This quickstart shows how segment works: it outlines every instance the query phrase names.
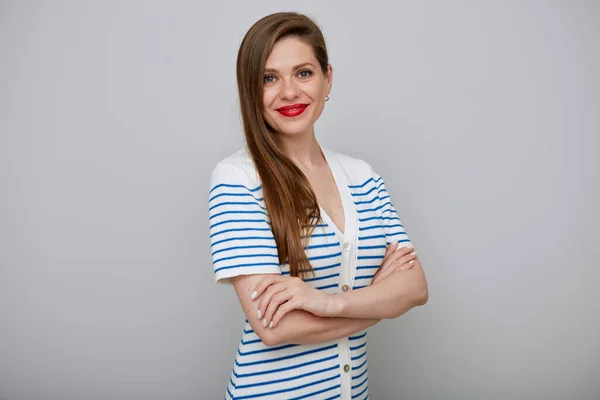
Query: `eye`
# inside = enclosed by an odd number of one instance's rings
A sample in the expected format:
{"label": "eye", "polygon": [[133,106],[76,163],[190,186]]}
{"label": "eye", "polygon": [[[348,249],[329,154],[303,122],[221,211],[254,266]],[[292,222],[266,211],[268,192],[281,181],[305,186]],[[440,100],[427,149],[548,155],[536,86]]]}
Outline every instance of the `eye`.
{"label": "eye", "polygon": [[[265,83],[270,83],[274,82],[275,77],[272,75],[265,75],[264,80]],[[274,80],[270,80],[271,77]]]}
{"label": "eye", "polygon": [[[312,71],[308,70],[302,70],[299,74],[302,76],[300,77],[306,78],[310,76],[311,74],[312,76]],[[301,74],[306,74],[304,75]]]}

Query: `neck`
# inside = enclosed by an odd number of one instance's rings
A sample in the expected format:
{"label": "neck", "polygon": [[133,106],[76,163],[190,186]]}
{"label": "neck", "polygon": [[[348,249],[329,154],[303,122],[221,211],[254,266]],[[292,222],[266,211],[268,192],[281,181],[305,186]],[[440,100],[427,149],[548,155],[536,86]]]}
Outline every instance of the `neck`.
{"label": "neck", "polygon": [[296,135],[278,135],[278,144],[285,155],[291,159],[299,168],[311,170],[321,165],[325,160],[321,150],[321,148],[315,137],[314,130],[306,134]]}

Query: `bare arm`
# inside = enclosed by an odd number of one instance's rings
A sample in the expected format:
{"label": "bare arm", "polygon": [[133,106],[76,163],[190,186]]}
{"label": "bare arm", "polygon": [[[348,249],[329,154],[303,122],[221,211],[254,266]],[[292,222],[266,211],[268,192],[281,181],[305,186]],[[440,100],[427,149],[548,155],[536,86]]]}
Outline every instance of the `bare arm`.
{"label": "bare arm", "polygon": [[277,275],[265,275],[255,288],[258,300],[258,307],[266,323],[275,329],[288,313],[297,310],[305,311],[320,317],[337,318],[371,318],[376,320],[396,318],[416,306],[426,304],[428,297],[427,283],[421,264],[412,248],[407,246],[396,250],[396,244],[388,247],[382,266],[374,277],[372,285],[356,290],[333,295],[319,291],[297,278],[284,277]]}
{"label": "bare arm", "polygon": [[334,304],[333,308],[335,316],[350,318],[371,318],[384,319],[395,318],[403,314],[412,308],[426,303],[428,299],[428,293],[427,284],[424,272],[419,260],[415,258],[414,266],[408,270],[397,270],[382,280],[364,288],[339,294],[333,297]]}
{"label": "bare arm", "polygon": [[268,275],[262,274],[254,275],[240,275],[231,279],[243,310],[250,324],[255,332],[267,346],[286,344],[306,344],[319,343],[342,338],[363,330],[379,322],[377,318],[361,318],[319,317],[302,310],[292,310],[274,327],[264,326],[263,319],[258,317],[258,303],[251,298],[251,294],[260,281]]}

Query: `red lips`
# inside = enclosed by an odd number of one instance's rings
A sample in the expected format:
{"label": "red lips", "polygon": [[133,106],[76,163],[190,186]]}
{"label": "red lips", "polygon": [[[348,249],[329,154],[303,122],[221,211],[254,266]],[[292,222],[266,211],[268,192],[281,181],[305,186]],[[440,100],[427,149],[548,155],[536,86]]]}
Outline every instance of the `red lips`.
{"label": "red lips", "polygon": [[309,104],[304,104],[298,103],[300,104],[295,104],[287,106],[283,106],[275,110],[277,111],[281,114],[287,117],[292,117],[297,116],[303,113],[307,107],[308,105]]}

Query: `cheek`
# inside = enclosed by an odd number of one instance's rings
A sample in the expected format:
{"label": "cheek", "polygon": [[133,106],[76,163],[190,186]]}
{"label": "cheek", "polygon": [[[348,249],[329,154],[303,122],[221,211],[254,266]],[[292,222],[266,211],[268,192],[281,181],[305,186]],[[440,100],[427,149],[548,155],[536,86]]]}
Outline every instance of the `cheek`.
{"label": "cheek", "polygon": [[265,89],[263,92],[263,107],[266,109],[270,109],[272,104],[275,100],[276,94],[274,90]]}

